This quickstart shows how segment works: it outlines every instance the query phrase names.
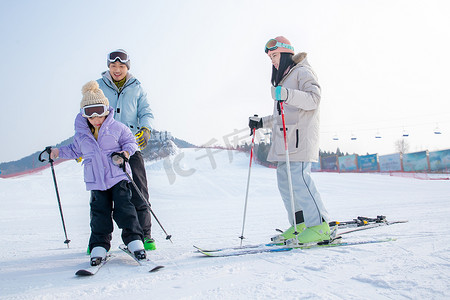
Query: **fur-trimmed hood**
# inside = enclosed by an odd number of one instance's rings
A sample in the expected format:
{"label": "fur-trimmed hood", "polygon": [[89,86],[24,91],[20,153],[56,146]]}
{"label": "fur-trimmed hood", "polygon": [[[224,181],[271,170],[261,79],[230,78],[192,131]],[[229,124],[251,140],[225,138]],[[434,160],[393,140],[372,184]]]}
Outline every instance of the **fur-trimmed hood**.
{"label": "fur-trimmed hood", "polygon": [[296,64],[301,63],[305,58],[306,60],[307,53],[303,52],[302,52],[295,54],[292,58],[293,60]]}
{"label": "fur-trimmed hood", "polygon": [[280,84],[282,84],[291,73],[295,70],[301,67],[306,67],[312,71],[311,67],[309,64],[307,60],[307,53],[305,52],[301,52],[296,54],[292,57],[292,59],[295,64],[294,66],[289,69],[288,70],[281,81]]}

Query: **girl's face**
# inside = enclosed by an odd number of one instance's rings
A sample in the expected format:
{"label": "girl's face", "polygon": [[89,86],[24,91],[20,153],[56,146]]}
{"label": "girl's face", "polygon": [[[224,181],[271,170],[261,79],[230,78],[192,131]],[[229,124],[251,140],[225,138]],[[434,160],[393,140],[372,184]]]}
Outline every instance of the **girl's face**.
{"label": "girl's face", "polygon": [[109,67],[109,71],[111,75],[111,76],[115,81],[119,81],[123,79],[127,75],[128,71],[127,66],[124,64],[118,61],[111,63]]}
{"label": "girl's face", "polygon": [[96,117],[89,117],[88,120],[91,125],[95,127],[101,127],[101,126],[106,118],[106,116],[101,116],[103,117],[94,116]]}
{"label": "girl's face", "polygon": [[270,54],[269,55],[269,56],[272,62],[272,65],[278,70],[280,62],[281,55],[279,54],[281,53],[275,52]]}

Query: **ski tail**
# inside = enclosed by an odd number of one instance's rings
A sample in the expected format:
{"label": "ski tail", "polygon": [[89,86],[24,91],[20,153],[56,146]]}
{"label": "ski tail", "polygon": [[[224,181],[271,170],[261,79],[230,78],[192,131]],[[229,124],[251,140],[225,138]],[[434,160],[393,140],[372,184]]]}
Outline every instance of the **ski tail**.
{"label": "ski tail", "polygon": [[[379,215],[374,218],[359,216],[356,218],[350,221],[335,221],[329,222],[329,227],[336,226],[336,225],[340,228],[365,226],[376,223],[384,223],[388,224],[393,222],[387,220],[386,216],[382,215]],[[393,221],[396,222],[408,222],[406,221]]]}

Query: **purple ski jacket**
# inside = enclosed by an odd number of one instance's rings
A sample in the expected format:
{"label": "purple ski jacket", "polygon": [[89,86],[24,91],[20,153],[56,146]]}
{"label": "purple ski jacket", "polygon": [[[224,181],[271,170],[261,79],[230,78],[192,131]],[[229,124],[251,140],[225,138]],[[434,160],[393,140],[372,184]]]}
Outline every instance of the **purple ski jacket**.
{"label": "purple ski jacket", "polygon": [[[107,190],[119,182],[125,180],[129,181],[126,175],[121,168],[112,163],[111,155],[113,152],[126,151],[132,156],[138,148],[135,138],[131,131],[128,127],[114,119],[114,111],[110,106],[109,114],[100,128],[98,136],[98,140],[96,140],[88,125],[88,120],[79,113],[75,120],[75,135],[72,143],[68,145],[59,148],[59,155],[61,158],[72,159],[83,157],[84,172],[84,179],[87,190]],[[127,163],[127,172],[131,175],[130,168]]]}

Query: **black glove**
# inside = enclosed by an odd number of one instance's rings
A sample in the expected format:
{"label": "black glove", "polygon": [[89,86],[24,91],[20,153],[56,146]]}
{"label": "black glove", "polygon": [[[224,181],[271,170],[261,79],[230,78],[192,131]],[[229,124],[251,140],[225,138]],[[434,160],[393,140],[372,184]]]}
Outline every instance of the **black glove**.
{"label": "black glove", "polygon": [[258,115],[254,115],[253,117],[249,117],[249,128],[251,129],[250,136],[253,135],[253,129],[257,130],[258,129],[262,128],[263,126],[262,118],[258,117]]}
{"label": "black glove", "polygon": [[151,133],[149,129],[145,127],[143,127],[135,134],[136,138],[136,141],[141,151],[142,150],[147,146],[148,141],[150,138]]}

